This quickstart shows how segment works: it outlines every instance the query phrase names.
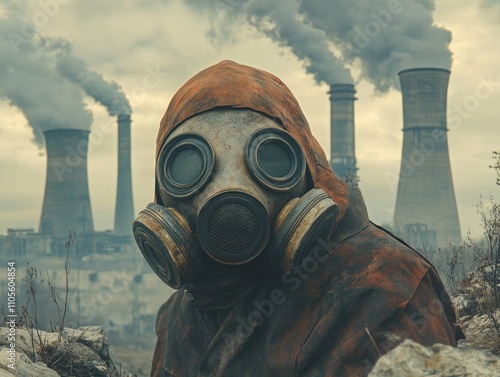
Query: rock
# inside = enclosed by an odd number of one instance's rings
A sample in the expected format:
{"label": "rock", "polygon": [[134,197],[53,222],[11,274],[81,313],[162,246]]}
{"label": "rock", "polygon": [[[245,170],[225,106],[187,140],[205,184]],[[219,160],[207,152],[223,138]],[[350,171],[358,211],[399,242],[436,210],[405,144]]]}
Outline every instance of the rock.
{"label": "rock", "polygon": [[58,361],[54,368],[60,372],[67,371],[72,371],[72,374],[79,376],[85,376],[106,377],[109,375],[115,376],[107,372],[112,372],[112,370],[108,370],[108,362],[111,367],[112,365],[109,359],[103,359],[91,349],[82,344],[75,342],[70,342],[66,341],[63,345],[58,348],[54,354],[52,360],[58,360]]}
{"label": "rock", "polygon": [[[484,350],[492,353],[498,355],[500,354],[500,329],[495,329],[495,322],[500,324],[500,310],[498,310],[494,313],[461,317],[458,322],[465,335],[465,340],[460,341],[459,346],[465,348],[472,348]],[[494,317],[496,321],[492,321]]]}
{"label": "rock", "polygon": [[[16,347],[21,350],[26,354],[33,360],[33,351],[30,333],[24,329],[16,329]],[[7,341],[7,335],[9,331],[6,327],[0,327],[0,346],[2,347],[9,346],[10,341]]]}
{"label": "rock", "polygon": [[478,350],[458,348],[437,344],[427,348],[410,340],[406,340],[390,352],[379,359],[369,375],[369,377],[422,377],[426,376],[445,377],[469,376],[482,377],[496,377],[500,376],[500,358],[495,356]]}
{"label": "rock", "polygon": [[[98,355],[103,358],[109,358],[109,343],[102,326],[85,326],[78,329],[72,329],[66,328],[63,330],[62,339],[64,343],[79,343],[89,348]],[[56,346],[58,338],[58,333],[52,333],[47,335],[47,339],[51,345]]]}
{"label": "rock", "polygon": [[59,377],[59,374],[49,368],[44,364],[40,362],[33,363],[29,357],[22,352],[16,352],[16,358],[15,369],[8,368],[6,364],[6,360],[8,360],[8,348],[1,348],[0,351],[0,371],[0,377],[6,376],[7,377],[17,376],[22,377]]}
{"label": "rock", "polygon": [[[78,329],[65,328],[62,333],[51,333],[35,329],[33,336],[26,329],[16,329],[16,370],[9,369],[7,365],[10,343],[6,341],[8,332],[8,328],[0,328],[0,377],[10,377],[14,375],[24,377],[90,376],[97,377],[118,377],[119,373],[109,354],[109,342],[101,326],[90,326]],[[128,377],[134,377],[134,373],[120,375]],[[52,369],[39,361],[44,360]]]}
{"label": "rock", "polygon": [[83,344],[90,348],[99,355],[104,358],[109,357],[109,343],[102,326],[87,326],[85,327],[81,327],[78,329],[82,331],[82,334],[78,342]]}

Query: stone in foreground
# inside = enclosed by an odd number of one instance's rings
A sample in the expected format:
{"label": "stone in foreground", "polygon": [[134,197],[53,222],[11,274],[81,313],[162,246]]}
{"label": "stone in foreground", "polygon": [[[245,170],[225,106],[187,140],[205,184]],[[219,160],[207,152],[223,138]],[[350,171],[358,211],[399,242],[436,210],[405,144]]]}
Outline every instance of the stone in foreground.
{"label": "stone in foreground", "polygon": [[400,345],[379,359],[368,377],[421,377],[425,376],[444,377],[468,376],[481,377],[496,377],[500,376],[500,358],[477,350],[469,349],[455,348],[448,346],[437,344],[427,348],[410,340],[406,340]]}

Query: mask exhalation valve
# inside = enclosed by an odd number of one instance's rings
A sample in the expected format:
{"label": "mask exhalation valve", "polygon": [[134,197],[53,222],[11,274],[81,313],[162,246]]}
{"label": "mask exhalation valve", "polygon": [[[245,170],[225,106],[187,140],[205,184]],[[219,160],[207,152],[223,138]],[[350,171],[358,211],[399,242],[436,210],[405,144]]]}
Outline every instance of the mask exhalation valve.
{"label": "mask exhalation valve", "polygon": [[224,264],[243,264],[257,257],[262,251],[268,242],[270,235],[270,223],[269,216],[265,208],[258,200],[247,194],[239,192],[227,192],[216,196],[207,202],[200,212],[197,223],[198,240],[203,249],[210,257]]}

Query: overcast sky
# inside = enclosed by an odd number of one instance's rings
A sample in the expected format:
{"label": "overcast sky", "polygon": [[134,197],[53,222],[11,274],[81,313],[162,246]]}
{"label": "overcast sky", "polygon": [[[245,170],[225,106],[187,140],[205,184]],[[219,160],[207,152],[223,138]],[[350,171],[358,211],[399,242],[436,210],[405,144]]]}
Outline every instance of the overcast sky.
{"label": "overcast sky", "polygon": [[[305,67],[301,59],[317,52],[307,48],[295,34],[295,30],[302,30],[302,21],[284,25],[281,34],[268,27],[265,10],[257,7],[251,17],[242,16],[240,9],[245,0],[206,0],[202,8],[196,0],[106,0],[41,0],[28,2],[16,1],[27,22],[35,23],[38,35],[53,41],[57,39],[72,56],[85,62],[88,69],[101,74],[105,80],[117,82],[130,102],[132,110],[132,167],[135,209],[136,214],[153,199],[153,178],[155,139],[158,125],[171,97],[185,81],[202,69],[221,60],[229,59],[269,71],[281,78],[295,94],[316,136],[329,155],[329,114],[328,87],[311,65]],[[416,65],[434,65],[433,57],[446,63],[446,48],[434,51],[430,46],[436,38],[436,45],[449,45],[452,57],[448,105],[450,131],[448,135],[453,177],[462,231],[471,230],[474,236],[480,235],[476,206],[480,196],[499,195],[494,172],[490,168],[492,151],[500,149],[500,0],[437,0],[435,12],[429,12],[434,21],[433,33],[422,33]],[[371,219],[380,224],[391,223],[395,203],[397,182],[393,179],[399,172],[402,143],[402,100],[391,72],[398,66],[384,55],[389,42],[407,46],[405,40],[399,38],[398,22],[408,25],[419,14],[404,0],[393,14],[387,25],[376,20],[372,13],[366,13],[361,27],[371,20],[379,23],[379,27],[359,55],[348,55],[344,68],[342,63],[333,70],[341,76],[350,70],[357,87],[356,118],[356,150],[361,186]],[[38,228],[44,191],[46,163],[45,151],[34,140],[36,134],[25,116],[12,99],[0,98],[0,234],[5,234],[8,228]],[[101,104],[87,96],[83,96],[86,109],[92,113],[92,130],[97,136],[89,154],[89,181],[95,228],[99,230],[112,229],[113,223],[117,171],[117,129],[108,125],[116,121]],[[338,56],[348,53],[342,33],[344,18],[334,13],[323,20],[329,31],[325,44]],[[5,9],[12,1],[0,0],[0,24],[4,46],[9,32],[23,36],[18,23],[8,24]],[[22,65],[22,52],[11,50],[8,57],[18,66]],[[378,10],[397,5],[394,0],[374,1]],[[79,98],[80,94],[61,81],[61,89],[73,93],[62,98]],[[40,83],[36,91],[40,96],[49,95],[48,85]],[[414,0],[427,10],[432,8],[432,0]],[[321,23],[311,10],[308,21]],[[0,60],[0,84],[3,65],[7,60],[5,55]],[[282,6],[295,0],[280,0],[273,3]],[[73,123],[78,125],[86,115],[82,113]],[[337,1],[346,10],[350,1]],[[358,0],[357,4],[370,4],[369,0]],[[411,64],[406,55],[401,64]],[[33,90],[20,84],[16,89]],[[43,66],[44,58],[40,57],[38,67]],[[286,12],[284,20],[294,19]],[[68,117],[77,117],[75,109]],[[271,9],[273,16],[281,9]],[[428,15],[424,14],[421,18],[424,24]]]}

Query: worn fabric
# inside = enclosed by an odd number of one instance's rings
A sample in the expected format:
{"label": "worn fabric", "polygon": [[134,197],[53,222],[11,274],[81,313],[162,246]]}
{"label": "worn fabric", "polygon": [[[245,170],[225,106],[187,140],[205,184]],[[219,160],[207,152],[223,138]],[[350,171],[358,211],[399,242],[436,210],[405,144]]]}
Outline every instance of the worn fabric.
{"label": "worn fabric", "polygon": [[[306,120],[297,102],[286,86],[276,77],[266,72],[225,60],[201,72],[186,83],[173,98],[161,122],[157,143],[158,152],[170,132],[183,121],[201,112],[220,107],[249,108],[272,117],[297,139],[304,152],[313,186],[325,190],[339,206],[338,224],[331,239],[322,243],[320,251],[304,265],[292,271],[267,271],[256,275],[251,279],[238,280],[236,284],[222,276],[208,286],[183,286],[159,310],[156,327],[158,338],[152,365],[152,376],[208,376],[362,376],[367,374],[380,354],[385,353],[407,337],[426,345],[437,343],[455,345],[461,333],[455,324],[456,318],[451,302],[434,268],[413,250],[382,229],[369,222],[367,213],[360,191],[356,188],[350,188],[334,175],[322,150],[312,135]],[[156,201],[162,203],[156,191]],[[224,305],[217,302],[220,296]]]}

